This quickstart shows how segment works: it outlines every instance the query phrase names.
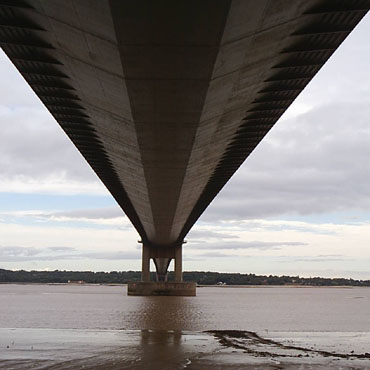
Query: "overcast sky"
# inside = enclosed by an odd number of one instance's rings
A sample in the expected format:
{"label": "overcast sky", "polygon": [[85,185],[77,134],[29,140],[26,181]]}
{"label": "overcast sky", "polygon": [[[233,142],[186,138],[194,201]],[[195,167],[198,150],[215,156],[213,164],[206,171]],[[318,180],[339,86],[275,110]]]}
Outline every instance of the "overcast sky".
{"label": "overcast sky", "polygon": [[[370,68],[370,17],[366,16],[238,171],[196,224],[188,236],[184,251],[184,270],[206,270],[266,274],[286,274],[306,276],[337,276],[370,279]],[[0,125],[0,268],[14,269],[133,270],[140,270],[141,253],[137,234],[107,191],[72,144],[5,56],[0,49]]]}

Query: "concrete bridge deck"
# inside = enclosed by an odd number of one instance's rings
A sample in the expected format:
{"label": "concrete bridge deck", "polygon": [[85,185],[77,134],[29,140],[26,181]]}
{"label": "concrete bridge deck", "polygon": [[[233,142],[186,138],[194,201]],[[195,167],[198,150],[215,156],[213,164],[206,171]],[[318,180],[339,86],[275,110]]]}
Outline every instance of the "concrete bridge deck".
{"label": "concrete bridge deck", "polygon": [[370,8],[370,0],[155,0],[0,0],[0,45],[106,186],[136,228],[143,242],[143,280],[147,282],[150,257],[155,260],[159,279],[165,279],[169,261],[175,259],[176,281],[182,281],[181,250],[184,238],[198,218],[234,173]]}

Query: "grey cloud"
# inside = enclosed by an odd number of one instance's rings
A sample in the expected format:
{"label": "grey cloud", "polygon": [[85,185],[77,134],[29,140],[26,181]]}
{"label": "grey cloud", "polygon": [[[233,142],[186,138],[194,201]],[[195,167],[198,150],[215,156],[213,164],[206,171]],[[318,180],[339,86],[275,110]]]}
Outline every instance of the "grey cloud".
{"label": "grey cloud", "polygon": [[19,176],[25,179],[29,178],[36,179],[47,179],[51,177],[55,177],[72,181],[89,182],[93,183],[98,181],[96,176],[80,154],[54,120],[44,109],[35,109],[23,108],[0,115],[0,123],[2,127],[2,133],[0,141],[0,169],[4,179],[13,180],[19,180]]}
{"label": "grey cloud", "polygon": [[62,247],[55,246],[57,247],[48,247],[47,249],[51,251],[65,252],[67,251],[69,252],[77,250],[75,249],[77,248],[67,247],[60,246]]}
{"label": "grey cloud", "polygon": [[[217,252],[207,252],[209,253],[205,253],[197,255],[198,256],[202,258],[217,258],[234,257],[239,257],[239,255],[237,254],[229,254]],[[245,257],[244,255],[243,257]]]}
{"label": "grey cloud", "polygon": [[96,251],[78,252],[76,249],[68,247],[58,247],[38,248],[14,246],[16,247],[0,247],[0,260],[3,262],[14,262],[37,261],[47,261],[70,260],[90,259],[105,260],[136,260],[141,258],[141,254],[139,250],[129,251],[112,251],[94,252]]}
{"label": "grey cloud", "polygon": [[204,249],[204,248],[212,250],[242,250],[249,249],[268,250],[272,250],[281,249],[285,247],[291,246],[295,246],[299,247],[308,245],[308,243],[300,242],[272,242],[256,241],[246,242],[238,241],[236,242],[228,241],[224,243],[220,242],[212,242],[197,244],[189,244],[190,249]]}
{"label": "grey cloud", "polygon": [[120,219],[122,218],[127,219],[125,214],[119,206],[114,207],[108,207],[89,209],[82,209],[67,211],[58,211],[54,212],[37,210],[33,211],[0,212],[0,216],[1,215],[8,217],[10,216],[15,217],[27,217],[36,218],[41,220],[62,221],[77,221],[81,220],[85,221],[106,220]]}
{"label": "grey cloud", "polygon": [[310,257],[303,257],[292,259],[296,262],[329,262],[344,261],[348,262],[354,260],[352,259],[347,257],[337,256],[333,256],[327,255],[329,256],[322,255],[324,256]]}
{"label": "grey cloud", "polygon": [[0,60],[1,82],[0,89],[0,122],[2,130],[0,140],[0,169],[3,179],[30,178],[34,179],[47,178],[55,174],[62,179],[66,179],[89,183],[99,182],[97,177],[59,126],[27,84],[16,69],[8,60],[4,53],[0,49]]}
{"label": "grey cloud", "polygon": [[61,212],[49,213],[48,216],[57,218],[60,217],[73,218],[78,219],[82,218],[94,220],[95,219],[112,219],[116,218],[125,217],[125,215],[121,209],[117,206],[118,207],[110,207],[91,209],[85,209]]}
{"label": "grey cloud", "polygon": [[288,222],[279,224],[254,222],[253,221],[250,223],[248,222],[244,227],[244,223],[240,228],[240,230],[253,230],[260,229],[272,231],[282,231],[282,230],[286,231],[290,230],[293,231],[298,231],[302,233],[307,233],[323,235],[334,235],[338,232],[330,228],[330,226],[325,228],[321,227],[317,227],[313,224],[308,223],[296,224],[289,224]]}
{"label": "grey cloud", "polygon": [[139,251],[128,251],[116,252],[112,252],[106,251],[108,252],[98,252],[84,253],[80,253],[78,254],[78,258],[89,258],[93,259],[112,260],[137,260],[141,259],[141,252]]}
{"label": "grey cloud", "polygon": [[[322,235],[334,235],[338,232],[329,226],[332,225],[336,225],[333,223],[329,223],[326,228],[321,225],[316,225],[313,223],[307,223],[303,222],[299,223],[291,223],[288,221],[283,221],[278,223],[268,222],[262,222],[258,220],[251,219],[251,220],[244,219],[244,221],[240,222],[234,219],[231,219],[232,223],[225,225],[222,220],[222,215],[219,215],[220,219],[216,219],[204,217],[199,223],[208,226],[217,225],[226,227],[226,228],[231,226],[234,232],[243,231],[283,231],[281,230],[288,231],[286,230],[298,231],[304,233],[310,233]],[[192,238],[191,242],[202,242],[199,240],[193,240]],[[240,218],[244,218],[241,215]]]}
{"label": "grey cloud", "polygon": [[347,262],[356,260],[353,258],[339,254],[335,254],[329,255],[330,254],[326,255],[306,256],[299,256],[285,255],[277,256],[279,263],[283,262],[284,263],[291,263],[298,262],[309,263],[314,262],[312,263],[321,262]]}
{"label": "grey cloud", "polygon": [[14,109],[21,106],[24,107],[33,107],[38,104],[41,104],[38,98],[31,89],[26,83],[23,78],[20,74],[8,59],[0,47],[0,70],[2,71],[1,76],[0,99],[1,105],[8,106]]}
{"label": "grey cloud", "polygon": [[237,239],[240,237],[239,236],[231,234],[231,233],[222,232],[207,230],[202,230],[194,229],[193,231],[192,229],[188,235],[187,239],[192,242],[197,238],[202,239],[210,239],[214,238],[219,239]]}
{"label": "grey cloud", "polygon": [[370,164],[370,127],[368,123],[370,108],[368,103],[344,103],[339,106],[334,105],[316,108],[291,120],[279,123],[259,146],[206,211],[200,220],[211,222],[222,219],[249,219],[290,214],[307,215],[331,212],[341,212],[349,210],[360,211],[367,211],[370,206]]}
{"label": "grey cloud", "polygon": [[26,257],[27,258],[33,258],[33,257],[38,255],[41,251],[41,249],[32,247],[27,247],[13,246],[10,246],[6,247],[0,247],[0,259],[2,260],[7,257],[20,258]]}

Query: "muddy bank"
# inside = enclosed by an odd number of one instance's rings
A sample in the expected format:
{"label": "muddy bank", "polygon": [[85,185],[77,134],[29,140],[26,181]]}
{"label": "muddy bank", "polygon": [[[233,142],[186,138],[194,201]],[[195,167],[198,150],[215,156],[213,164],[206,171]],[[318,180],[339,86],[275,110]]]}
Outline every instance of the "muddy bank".
{"label": "muddy bank", "polygon": [[[311,348],[307,348],[294,345],[288,345],[269,339],[263,338],[256,333],[248,331],[225,330],[223,331],[208,331],[216,337],[223,346],[240,349],[257,356],[288,357],[301,357],[303,356],[308,357],[311,355],[317,355],[325,357],[334,357],[348,359],[370,359],[370,353],[367,352],[359,354],[355,353],[353,349],[350,353],[340,353],[333,351],[333,352]],[[265,349],[263,351],[259,350],[261,347]]]}
{"label": "muddy bank", "polygon": [[[209,331],[209,333],[215,336],[223,347],[235,354],[234,360],[239,357],[241,352],[245,354],[247,368],[262,368],[287,369],[299,367],[301,369],[308,369],[312,368],[319,369],[333,368],[370,369],[370,353],[366,352],[358,353],[353,349],[348,352],[339,352],[340,348],[345,343],[333,340],[337,333],[300,333],[295,333],[295,336],[300,338],[302,342],[306,337],[306,346],[299,344],[295,344],[293,339],[288,336],[292,333],[286,333],[285,343],[280,342],[269,338],[265,338],[252,331],[221,330],[217,331]],[[358,349],[363,348],[370,349],[369,341],[370,337],[369,333],[362,333],[362,343],[357,343]],[[318,335],[320,334],[321,340],[326,337],[326,346],[333,347],[332,351],[320,349],[320,344],[314,343]],[[358,333],[348,333],[342,336],[342,340],[347,339],[353,339],[359,336]],[[281,333],[274,334],[281,337]]]}
{"label": "muddy bank", "polygon": [[[370,333],[306,333],[269,333],[269,337],[250,331],[223,330],[202,332],[193,332],[154,330],[86,330],[18,329],[0,329],[0,369],[26,370],[31,369],[91,369],[139,369],[169,370],[184,369],[289,369],[370,369],[370,354],[361,350],[368,347],[370,342]],[[319,335],[320,340],[316,343]],[[355,342],[357,347],[352,346]]]}

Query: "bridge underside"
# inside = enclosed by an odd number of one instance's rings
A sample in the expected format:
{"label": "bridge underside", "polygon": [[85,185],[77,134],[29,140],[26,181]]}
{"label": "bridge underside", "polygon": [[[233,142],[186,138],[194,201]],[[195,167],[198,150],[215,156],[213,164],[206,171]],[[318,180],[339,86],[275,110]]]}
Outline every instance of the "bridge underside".
{"label": "bridge underside", "polygon": [[[112,194],[140,234],[144,247],[150,249],[149,258],[155,258],[159,277],[163,278],[169,261],[174,258],[189,230],[224,185],[369,9],[370,0],[155,0],[0,0],[0,45]],[[181,279],[178,266],[177,280]]]}

